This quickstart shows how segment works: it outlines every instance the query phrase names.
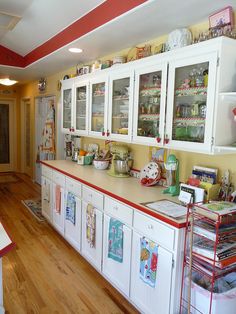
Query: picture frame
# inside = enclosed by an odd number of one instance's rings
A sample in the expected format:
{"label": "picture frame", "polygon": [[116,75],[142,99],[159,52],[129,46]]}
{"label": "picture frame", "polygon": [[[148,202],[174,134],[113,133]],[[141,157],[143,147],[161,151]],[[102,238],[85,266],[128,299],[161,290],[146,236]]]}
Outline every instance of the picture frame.
{"label": "picture frame", "polygon": [[233,21],[233,10],[231,6],[229,6],[220,10],[209,16],[209,27],[210,29],[219,28],[226,26],[229,26],[231,30],[232,29]]}

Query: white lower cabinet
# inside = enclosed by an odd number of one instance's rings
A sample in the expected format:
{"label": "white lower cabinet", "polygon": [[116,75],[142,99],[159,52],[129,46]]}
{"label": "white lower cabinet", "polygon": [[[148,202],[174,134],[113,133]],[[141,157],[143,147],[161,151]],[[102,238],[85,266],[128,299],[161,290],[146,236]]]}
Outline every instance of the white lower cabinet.
{"label": "white lower cabinet", "polygon": [[41,178],[41,196],[42,210],[42,214],[50,223],[52,220],[52,181],[47,178],[43,176]]}
{"label": "white lower cabinet", "polygon": [[170,314],[171,287],[172,275],[172,254],[168,251],[160,246],[158,246],[158,258],[157,265],[156,280],[155,287],[151,287],[140,278],[140,241],[144,235],[139,234],[139,233],[135,231],[133,232],[132,255],[131,280],[131,286],[130,297],[132,302],[140,309],[142,313],[149,314]]}
{"label": "white lower cabinet", "polygon": [[[94,267],[100,271],[101,271],[102,257],[102,248],[103,218],[103,214],[99,209],[95,208],[94,207],[95,214],[95,218],[94,216],[95,221],[94,230],[95,230],[94,237],[94,243],[92,244],[89,240],[91,232],[91,230],[88,230],[89,228],[87,220],[87,207],[90,204],[84,201],[82,203],[82,246],[81,251],[84,256]],[[91,222],[90,220],[89,225]]]}
{"label": "white lower cabinet", "polygon": [[60,197],[59,201],[60,205],[58,209],[56,205],[56,186],[57,186],[54,182],[53,185],[53,199],[52,216],[52,223],[55,228],[60,234],[64,236],[64,188],[62,187],[60,187]]}
{"label": "white lower cabinet", "polygon": [[66,239],[77,251],[81,251],[81,201],[78,197],[74,195],[75,201],[75,208],[74,219],[68,219],[67,215],[66,214],[68,191],[66,191],[65,194],[65,211],[64,209],[65,214],[64,231],[64,235]]}
{"label": "white lower cabinet", "polygon": [[105,276],[119,289],[129,298],[130,274],[131,250],[132,232],[131,228],[130,228],[124,224],[123,227],[123,261],[119,262],[113,259],[108,257],[109,245],[109,226],[111,217],[105,214],[104,217],[104,225],[103,252],[103,267],[102,271]]}

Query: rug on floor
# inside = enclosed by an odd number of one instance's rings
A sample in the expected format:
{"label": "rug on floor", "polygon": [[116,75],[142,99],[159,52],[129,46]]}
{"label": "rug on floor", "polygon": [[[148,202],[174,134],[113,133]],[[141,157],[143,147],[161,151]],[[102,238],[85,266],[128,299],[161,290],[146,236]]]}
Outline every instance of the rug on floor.
{"label": "rug on floor", "polygon": [[34,216],[37,220],[41,222],[45,221],[45,219],[43,215],[42,216],[41,203],[41,199],[30,199],[28,200],[22,200],[22,202],[25,206]]}
{"label": "rug on floor", "polygon": [[0,174],[0,183],[11,183],[18,182],[19,180],[15,175],[9,174]]}

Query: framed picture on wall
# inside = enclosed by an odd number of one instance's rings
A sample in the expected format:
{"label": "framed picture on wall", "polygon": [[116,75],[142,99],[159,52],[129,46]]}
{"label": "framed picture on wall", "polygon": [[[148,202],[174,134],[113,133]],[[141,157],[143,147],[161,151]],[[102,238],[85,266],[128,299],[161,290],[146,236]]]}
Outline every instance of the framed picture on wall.
{"label": "framed picture on wall", "polygon": [[231,28],[232,28],[233,22],[233,11],[231,6],[229,6],[209,16],[209,28],[211,29],[218,28],[226,26],[228,26]]}

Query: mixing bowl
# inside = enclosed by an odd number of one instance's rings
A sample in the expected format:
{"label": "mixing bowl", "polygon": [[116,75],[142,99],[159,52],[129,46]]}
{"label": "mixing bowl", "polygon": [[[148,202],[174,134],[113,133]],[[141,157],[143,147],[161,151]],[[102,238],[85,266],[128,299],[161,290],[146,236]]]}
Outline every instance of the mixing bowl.
{"label": "mixing bowl", "polygon": [[116,160],[112,161],[114,162],[114,167],[116,172],[121,174],[125,174],[129,172],[130,168],[128,162],[128,160]]}
{"label": "mixing bowl", "polygon": [[101,160],[97,159],[94,159],[93,162],[94,167],[99,170],[104,170],[108,168],[110,160],[108,159]]}

